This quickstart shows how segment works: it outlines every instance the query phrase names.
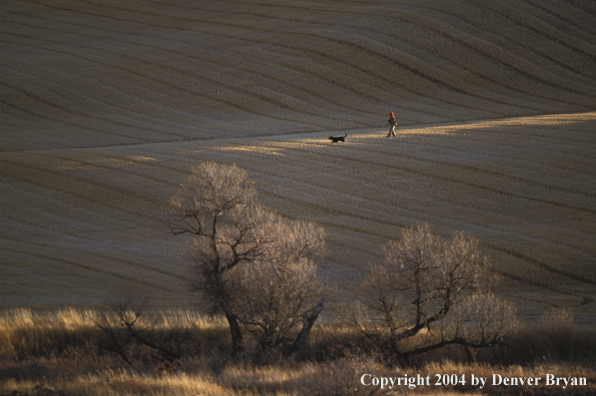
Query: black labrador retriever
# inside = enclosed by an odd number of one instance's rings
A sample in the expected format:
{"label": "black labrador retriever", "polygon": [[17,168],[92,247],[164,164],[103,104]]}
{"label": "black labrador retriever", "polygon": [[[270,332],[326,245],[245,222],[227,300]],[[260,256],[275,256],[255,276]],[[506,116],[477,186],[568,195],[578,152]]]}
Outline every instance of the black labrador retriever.
{"label": "black labrador retriever", "polygon": [[333,142],[331,143],[336,143],[342,141],[340,142],[345,142],[345,137],[347,136],[347,132],[344,136],[336,136],[338,137],[330,136],[329,139]]}

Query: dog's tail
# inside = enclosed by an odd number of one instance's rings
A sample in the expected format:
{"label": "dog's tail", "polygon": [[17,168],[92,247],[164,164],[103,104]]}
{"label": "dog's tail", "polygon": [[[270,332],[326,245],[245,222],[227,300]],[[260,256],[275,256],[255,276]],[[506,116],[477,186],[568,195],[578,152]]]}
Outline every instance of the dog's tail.
{"label": "dog's tail", "polygon": [[347,137],[347,133],[345,133],[344,138]]}

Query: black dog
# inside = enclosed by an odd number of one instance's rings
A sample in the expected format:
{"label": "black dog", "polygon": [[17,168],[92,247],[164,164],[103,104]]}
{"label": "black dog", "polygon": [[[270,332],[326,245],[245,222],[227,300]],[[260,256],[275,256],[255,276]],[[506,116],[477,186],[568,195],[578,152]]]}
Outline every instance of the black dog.
{"label": "black dog", "polygon": [[342,141],[340,142],[345,142],[345,137],[347,136],[347,132],[343,137],[341,136],[336,137],[332,136],[329,137],[329,139],[333,142],[331,143],[336,143]]}

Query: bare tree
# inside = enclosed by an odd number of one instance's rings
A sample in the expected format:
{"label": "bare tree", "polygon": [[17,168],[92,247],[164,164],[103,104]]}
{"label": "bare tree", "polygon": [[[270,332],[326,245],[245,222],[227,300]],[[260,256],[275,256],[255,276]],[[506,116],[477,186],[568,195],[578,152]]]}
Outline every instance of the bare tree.
{"label": "bare tree", "polygon": [[238,267],[231,275],[234,279],[238,294],[245,297],[234,300],[234,310],[238,313],[238,317],[244,328],[255,336],[262,350],[283,346],[287,346],[296,341],[300,327],[305,328],[305,320],[316,312],[317,302],[322,300],[324,293],[323,283],[317,278],[317,268],[312,258],[323,250],[324,230],[311,222],[293,221],[272,214],[260,231],[276,237],[265,246],[265,254],[255,259],[251,264]]}
{"label": "bare tree", "polygon": [[223,165],[207,162],[193,169],[188,180],[169,201],[169,226],[173,234],[190,233],[193,237],[189,258],[191,263],[192,285],[207,304],[212,314],[224,314],[231,331],[233,353],[240,352],[243,344],[243,329],[254,335],[263,348],[287,344],[295,333],[299,323],[306,325],[316,312],[312,325],[321,309],[314,309],[322,304],[322,286],[316,275],[316,268],[312,259],[323,250],[325,231],[312,223],[285,219],[256,203],[256,193],[247,173],[233,165]]}
{"label": "bare tree", "polygon": [[388,359],[408,360],[411,356],[431,351],[450,345],[460,345],[466,348],[477,348],[499,343],[513,329],[514,313],[513,308],[490,292],[490,283],[495,279],[489,270],[490,264],[488,258],[481,253],[478,240],[461,233],[454,233],[450,239],[444,239],[432,233],[428,225],[424,225],[404,230],[399,240],[391,242],[384,247],[382,260],[371,264],[369,274],[362,282],[359,294],[359,306],[354,309],[353,323],[371,340],[382,348]]}
{"label": "bare tree", "polygon": [[[248,259],[253,250],[254,244],[247,240],[251,225],[235,221],[254,200],[255,192],[248,180],[248,173],[233,166],[221,166],[215,163],[203,163],[192,170],[187,182],[180,187],[178,193],[168,201],[170,230],[174,234],[190,233],[195,236],[193,253],[194,257],[194,290],[201,292],[212,314],[223,313],[227,319],[231,332],[233,349],[236,353],[242,346],[242,335],[237,316],[232,308],[233,288],[226,279],[226,273],[244,259]],[[229,235],[234,233],[239,234],[234,238]]]}
{"label": "bare tree", "polygon": [[157,353],[157,358],[168,363],[181,357],[188,340],[187,334],[190,329],[178,328],[164,329],[161,318],[157,316],[145,315],[146,307],[150,299],[148,295],[137,290],[132,285],[123,285],[121,290],[111,294],[109,298],[108,311],[101,314],[96,322],[97,326],[103,331],[106,337],[102,344],[102,348],[116,353],[130,365],[135,358],[135,354],[130,351],[139,344],[149,348]]}

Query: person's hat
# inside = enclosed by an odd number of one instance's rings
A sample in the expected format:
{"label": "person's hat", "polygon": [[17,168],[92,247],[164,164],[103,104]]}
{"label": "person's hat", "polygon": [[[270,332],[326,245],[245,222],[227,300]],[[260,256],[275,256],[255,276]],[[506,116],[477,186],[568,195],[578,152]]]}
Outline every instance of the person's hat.
{"label": "person's hat", "polygon": [[393,112],[388,113],[391,115],[393,115]]}

